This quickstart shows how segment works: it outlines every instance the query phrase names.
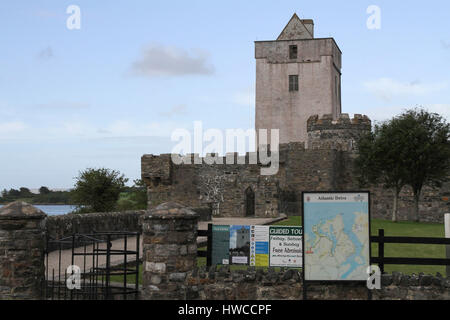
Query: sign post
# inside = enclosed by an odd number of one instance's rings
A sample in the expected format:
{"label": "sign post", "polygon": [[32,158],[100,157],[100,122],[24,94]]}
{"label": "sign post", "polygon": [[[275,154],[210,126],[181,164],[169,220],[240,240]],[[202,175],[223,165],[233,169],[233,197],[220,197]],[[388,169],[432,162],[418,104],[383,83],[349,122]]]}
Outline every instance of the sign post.
{"label": "sign post", "polygon": [[[444,216],[445,232],[445,236],[446,238],[450,238],[450,213],[446,213]],[[449,259],[450,259],[450,245],[447,245],[446,248],[446,258]],[[450,275],[450,266],[447,265],[446,268],[447,277],[449,277]]]}

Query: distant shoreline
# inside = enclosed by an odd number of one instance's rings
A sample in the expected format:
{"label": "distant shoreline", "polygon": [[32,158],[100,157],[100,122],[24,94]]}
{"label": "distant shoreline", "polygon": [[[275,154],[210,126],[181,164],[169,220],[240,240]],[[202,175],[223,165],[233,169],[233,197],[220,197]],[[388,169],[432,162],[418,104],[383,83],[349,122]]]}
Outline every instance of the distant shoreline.
{"label": "distant shoreline", "polygon": [[0,202],[0,205],[4,205],[5,206],[14,202],[18,201],[22,201],[28,203],[32,205],[47,205],[45,206],[52,205],[60,205],[75,206],[74,204],[60,203],[37,203],[25,201],[19,199],[11,202],[4,202],[6,203]]}

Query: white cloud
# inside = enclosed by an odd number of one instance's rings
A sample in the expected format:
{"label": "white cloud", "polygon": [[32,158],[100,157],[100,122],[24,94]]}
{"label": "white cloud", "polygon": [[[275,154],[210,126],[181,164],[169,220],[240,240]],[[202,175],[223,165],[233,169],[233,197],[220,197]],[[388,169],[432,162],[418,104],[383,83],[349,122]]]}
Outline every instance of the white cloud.
{"label": "white cloud", "polygon": [[0,123],[0,134],[8,134],[21,132],[25,130],[27,126],[23,122],[19,121],[12,121],[14,122],[10,122]]}
{"label": "white cloud", "polygon": [[35,125],[27,125],[23,122],[17,121],[0,123],[0,139],[2,142],[13,141],[33,141],[40,142],[62,140],[68,141],[71,139],[87,139],[120,138],[152,137],[169,138],[174,130],[183,126],[182,124],[171,121],[153,122],[145,122],[122,120],[110,122],[103,126],[81,119],[67,121],[56,123],[51,126],[43,126],[38,123]]}
{"label": "white cloud", "polygon": [[133,75],[150,77],[159,76],[171,76],[194,75],[209,75],[214,73],[214,67],[208,63],[209,54],[205,51],[198,49],[190,50],[193,52],[189,52],[181,48],[157,45],[150,45],[144,49],[140,58],[132,64],[131,71]]}
{"label": "white cloud", "polygon": [[450,122],[450,104],[431,104],[428,106],[424,106],[428,111],[437,113],[443,116],[444,117]]}
{"label": "white cloud", "polygon": [[61,132],[59,133],[65,134],[71,136],[86,136],[90,135],[95,132],[95,128],[92,126],[88,124],[81,122],[66,122],[62,124],[62,129],[58,129],[56,130]]}
{"label": "white cloud", "polygon": [[366,112],[367,116],[373,121],[382,121],[390,119],[395,116],[400,114],[406,110],[416,107],[422,108],[430,112],[437,113],[445,118],[450,123],[450,104],[425,104],[418,106],[381,106],[376,108],[372,108]]}
{"label": "white cloud", "polygon": [[396,97],[415,96],[422,96],[437,92],[447,88],[447,83],[445,82],[431,83],[425,84],[418,81],[409,82],[402,82],[389,78],[381,78],[376,80],[368,81],[363,84],[366,89],[373,94],[379,98],[385,101],[389,101]]}

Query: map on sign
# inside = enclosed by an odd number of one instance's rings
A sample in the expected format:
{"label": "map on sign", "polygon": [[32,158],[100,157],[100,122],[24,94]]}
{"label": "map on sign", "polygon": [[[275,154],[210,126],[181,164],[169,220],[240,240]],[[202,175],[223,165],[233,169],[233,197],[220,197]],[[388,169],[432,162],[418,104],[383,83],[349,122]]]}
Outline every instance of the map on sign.
{"label": "map on sign", "polygon": [[305,280],[368,280],[366,271],[370,261],[369,240],[369,195],[367,191],[360,193],[303,193],[303,210],[304,254]]}

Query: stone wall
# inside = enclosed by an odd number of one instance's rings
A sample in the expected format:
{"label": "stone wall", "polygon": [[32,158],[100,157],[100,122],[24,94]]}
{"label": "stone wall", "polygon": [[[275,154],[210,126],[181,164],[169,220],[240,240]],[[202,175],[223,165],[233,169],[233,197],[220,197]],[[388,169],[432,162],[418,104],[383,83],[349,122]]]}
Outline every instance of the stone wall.
{"label": "stone wall", "polygon": [[[70,214],[46,217],[46,230],[47,236],[51,239],[59,239],[71,236],[74,234],[92,234],[96,232],[113,232],[117,231],[132,232],[141,232],[142,228],[141,223],[139,219],[143,216],[146,210],[138,210],[134,211],[98,213],[78,214]],[[189,208],[199,214],[199,221],[211,221],[211,208],[207,207],[198,207],[194,208]],[[49,249],[52,251],[53,247]]]}
{"label": "stone wall", "polygon": [[331,114],[320,117],[316,115],[310,117],[307,122],[308,140],[308,149],[332,149],[344,151],[352,151],[356,150],[356,142],[361,134],[370,132],[371,128],[371,121],[366,115],[355,114],[351,120],[348,114],[341,114],[337,119],[333,119]]}
{"label": "stone wall", "polygon": [[197,254],[197,234],[198,214],[191,210],[176,203],[172,202],[162,204],[146,213],[142,218],[143,234],[143,282],[141,296],[145,299],[153,300],[164,299],[186,299],[184,282],[188,271],[192,270],[196,264]]}
{"label": "stone wall", "polygon": [[14,202],[0,209],[0,300],[19,299],[19,300],[30,299],[39,299],[41,286],[44,279],[44,255],[45,245],[44,220],[46,216],[44,212],[24,202]]}
{"label": "stone wall", "polygon": [[[282,269],[278,272],[271,268],[266,271],[260,268],[250,267],[246,270],[238,270],[230,272],[230,268],[226,266],[219,269],[214,266],[208,269],[203,267],[194,270],[188,274],[185,281],[186,295],[187,299],[209,300],[213,299],[222,300],[267,300],[303,300],[303,287],[302,274],[294,269]],[[450,300],[450,277],[444,278],[439,275],[434,276],[428,275],[406,275],[400,273],[384,274],[381,279],[382,285],[380,290],[370,290],[370,295],[365,283],[359,284],[350,283],[332,284],[307,284],[307,299],[314,300],[348,300],[352,299],[361,300],[371,299],[376,300]]]}
{"label": "stone wall", "polygon": [[[198,215],[182,205],[173,202],[159,205],[142,217],[143,225],[143,240],[144,244],[142,298],[155,300],[160,299],[193,300],[263,300],[267,299],[300,300],[304,298],[305,285],[300,272],[295,269],[278,268],[280,270],[250,267],[243,269],[230,271],[230,266],[197,267],[197,223]],[[365,282],[327,283],[322,282],[308,283],[306,287],[306,298],[321,300],[379,299],[426,300],[450,300],[450,277],[444,278],[439,274],[433,276],[421,274],[408,276],[399,273],[381,275],[381,289],[368,291]]]}
{"label": "stone wall", "polygon": [[[450,180],[444,183],[442,188],[433,188],[426,186],[423,188],[419,205],[419,218],[421,222],[444,223],[444,214],[450,211]],[[378,186],[376,187],[371,187],[370,189],[372,193],[372,210],[375,218],[390,220],[392,218],[393,198],[392,193]],[[399,196],[398,211],[398,216],[399,220],[408,220],[408,216],[414,208],[414,200],[413,193],[410,187],[405,186]]]}
{"label": "stone wall", "polygon": [[[222,164],[207,165],[200,157],[201,164],[184,164],[176,165],[172,163],[169,155],[161,155],[161,158],[153,155],[143,155],[142,160],[142,179],[147,182],[148,192],[148,207],[153,208],[162,203],[169,201],[175,201],[190,207],[211,207],[213,216],[244,216],[246,211],[246,190],[253,192],[255,200],[255,216],[274,217],[279,216],[278,205],[278,181],[276,176],[261,176],[260,171],[262,166],[258,164],[249,164],[250,153],[240,158],[247,163],[246,165],[236,164],[239,157],[237,153],[232,153],[227,156],[233,158],[234,164],[227,164],[226,157],[222,157]],[[169,168],[169,172],[154,170],[163,159],[170,162],[170,166],[165,164],[163,168]],[[187,155],[187,157],[193,159],[196,155]],[[153,168],[147,172],[146,168]]]}
{"label": "stone wall", "polygon": [[47,235],[52,239],[59,239],[77,234],[91,234],[95,232],[120,231],[135,232],[141,232],[141,227],[139,223],[139,219],[145,212],[145,210],[138,210],[136,211],[100,213],[76,214],[70,214],[54,216],[48,216],[46,223]]}
{"label": "stone wall", "polygon": [[[279,145],[279,169],[277,174],[270,176],[262,176],[260,172],[261,164],[249,164],[250,152],[240,158],[237,154],[230,154],[232,159],[242,159],[244,164],[226,164],[226,157],[221,158],[223,164],[208,165],[197,155],[188,155],[192,160],[197,158],[201,164],[186,164],[176,165],[172,163],[170,155],[165,154],[160,156],[146,155],[142,157],[142,177],[147,183],[149,208],[153,208],[162,202],[175,201],[191,207],[210,206],[215,216],[244,216],[248,213],[246,191],[250,190],[254,195],[255,217],[275,217],[282,213],[289,215],[301,215],[302,203],[301,196],[303,191],[344,191],[367,190],[371,191],[371,212],[373,218],[390,219],[393,200],[392,192],[379,186],[361,187],[355,177],[354,160],[357,156],[356,143],[359,136],[371,130],[371,121],[364,115],[355,115],[352,119],[345,113],[334,120],[331,115],[309,117],[308,124],[308,148],[304,143],[294,142]],[[440,189],[425,187],[420,204],[420,221],[443,223],[443,213],[450,212],[450,180]],[[404,188],[399,200],[399,220],[406,220],[409,212],[413,207],[413,197],[409,188]]]}

